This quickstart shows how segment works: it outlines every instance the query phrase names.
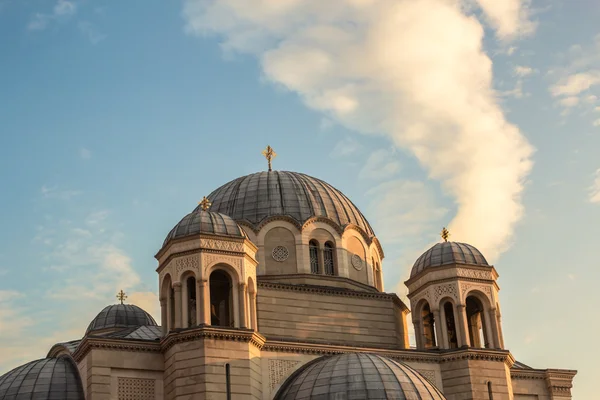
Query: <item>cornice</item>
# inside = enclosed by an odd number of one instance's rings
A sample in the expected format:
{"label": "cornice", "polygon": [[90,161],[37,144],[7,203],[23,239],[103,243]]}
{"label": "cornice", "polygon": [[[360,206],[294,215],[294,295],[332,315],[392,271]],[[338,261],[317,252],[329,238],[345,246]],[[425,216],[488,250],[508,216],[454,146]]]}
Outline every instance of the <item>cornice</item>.
{"label": "cornice", "polygon": [[156,342],[144,341],[139,341],[132,339],[123,340],[122,339],[87,337],[82,340],[77,349],[72,355],[74,360],[78,362],[82,360],[89,351],[93,349],[99,349],[134,352],[138,352],[161,353],[160,343]]}
{"label": "cornice", "polygon": [[[483,284],[488,285],[492,285],[498,292],[500,289],[496,282],[491,280],[474,278],[465,277],[457,276],[452,277],[441,279],[435,279],[427,282],[414,291],[408,293],[407,296],[410,300],[411,299],[416,296],[423,291],[432,286],[438,284],[442,283],[455,282],[467,282]],[[408,287],[407,281],[405,283]],[[455,265],[460,265],[459,263]]]}
{"label": "cornice", "polygon": [[562,380],[568,380],[570,383],[578,371],[574,370],[546,369],[522,369],[512,368],[510,372],[513,379],[547,379],[551,381]]}
{"label": "cornice", "polygon": [[293,284],[275,283],[259,280],[258,285],[259,288],[278,290],[285,290],[326,295],[345,297],[350,297],[365,298],[381,300],[391,300],[395,302],[401,302],[397,295],[379,292],[362,292],[349,289],[341,289],[329,287],[322,287],[314,285],[299,285]]}
{"label": "cornice", "polygon": [[468,348],[466,349],[448,351],[443,351],[442,355],[441,362],[450,362],[460,360],[480,360],[498,362],[503,362],[510,368],[516,362],[509,350],[500,350],[480,349]]}
{"label": "cornice", "polygon": [[171,331],[168,335],[161,340],[160,345],[163,352],[167,351],[175,344],[192,341],[200,339],[211,339],[233,341],[249,343],[262,350],[266,340],[261,334],[248,329],[228,328],[222,328],[205,325],[201,325],[197,327],[180,330]]}

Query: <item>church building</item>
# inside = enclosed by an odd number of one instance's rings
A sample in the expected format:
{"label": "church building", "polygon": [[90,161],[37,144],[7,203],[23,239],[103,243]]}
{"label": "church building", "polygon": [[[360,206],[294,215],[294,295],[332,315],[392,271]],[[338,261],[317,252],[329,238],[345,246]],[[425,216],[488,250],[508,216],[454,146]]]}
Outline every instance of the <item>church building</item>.
{"label": "church building", "polygon": [[[268,170],[237,178],[216,189],[171,229],[155,256],[161,314],[160,327],[150,314],[135,305],[125,304],[126,295],[121,291],[119,304],[106,306],[90,323],[83,338],[55,344],[44,358],[19,366],[0,377],[0,400],[205,400],[392,399],[425,400],[570,400],[574,370],[531,367],[516,360],[504,343],[498,273],[481,252],[469,244],[449,241],[447,229],[442,231],[442,240],[416,259],[406,285],[410,304],[406,304],[395,294],[384,291],[384,249],[364,214],[340,191],[328,183],[301,173],[271,170],[272,149],[267,147]],[[408,341],[408,323],[414,326],[416,344]]]}

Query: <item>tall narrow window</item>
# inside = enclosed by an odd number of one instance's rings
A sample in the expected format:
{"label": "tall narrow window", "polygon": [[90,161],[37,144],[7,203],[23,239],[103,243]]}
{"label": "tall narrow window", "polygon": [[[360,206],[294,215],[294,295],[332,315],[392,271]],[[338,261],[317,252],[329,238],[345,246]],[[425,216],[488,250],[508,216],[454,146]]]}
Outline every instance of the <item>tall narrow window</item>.
{"label": "tall narrow window", "polygon": [[449,348],[452,349],[458,348],[458,342],[455,321],[454,316],[453,305],[449,302],[444,303],[444,311],[449,344]]}
{"label": "tall narrow window", "polygon": [[311,273],[316,274],[320,273],[319,272],[319,262],[318,251],[319,251],[317,242],[313,240],[312,239],[309,243],[310,261]]}
{"label": "tall narrow window", "polygon": [[488,394],[489,400],[493,400],[493,395],[492,382],[490,381],[489,380],[487,384],[488,388]]}
{"label": "tall narrow window", "polygon": [[423,326],[424,344],[425,348],[431,348],[436,347],[435,326],[434,316],[430,309],[429,304],[425,304],[422,309],[421,313],[421,317]]}
{"label": "tall narrow window", "polygon": [[196,310],[197,309],[196,302],[196,281],[194,277],[188,277],[186,281],[187,286],[188,304],[188,326],[192,327],[197,325]]}
{"label": "tall narrow window", "polygon": [[330,242],[326,242],[324,248],[324,266],[325,274],[328,275],[334,275],[334,261],[333,246]]}
{"label": "tall narrow window", "polygon": [[210,276],[210,303],[211,325],[216,326],[233,327],[233,321],[231,309],[232,303],[231,281],[229,277],[225,272],[216,270]]}

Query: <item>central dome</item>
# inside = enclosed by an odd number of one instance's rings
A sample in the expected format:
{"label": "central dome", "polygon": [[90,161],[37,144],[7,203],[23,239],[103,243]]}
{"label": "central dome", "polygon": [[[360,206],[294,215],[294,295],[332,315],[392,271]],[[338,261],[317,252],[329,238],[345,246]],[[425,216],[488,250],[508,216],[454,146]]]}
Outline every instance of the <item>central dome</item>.
{"label": "central dome", "polygon": [[[217,212],[227,215],[239,222],[245,222],[255,227],[270,217],[277,216],[286,216],[294,220],[301,225],[312,217],[325,217],[342,227],[349,225],[355,225],[361,228],[369,237],[373,237],[374,233],[368,221],[353,203],[341,192],[322,180],[300,173],[284,171],[263,171],[238,178],[227,183],[212,192],[208,197],[212,204],[210,211]],[[196,211],[200,210],[199,206]]]}

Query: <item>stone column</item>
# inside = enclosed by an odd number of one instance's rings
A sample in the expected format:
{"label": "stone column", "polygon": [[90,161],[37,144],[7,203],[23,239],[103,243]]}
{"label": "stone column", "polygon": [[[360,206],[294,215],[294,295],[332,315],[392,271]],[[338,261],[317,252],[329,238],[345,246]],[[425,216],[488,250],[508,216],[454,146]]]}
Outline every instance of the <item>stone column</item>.
{"label": "stone column", "polygon": [[175,312],[174,329],[181,328],[182,315],[182,287],[181,282],[174,282],[173,285],[174,290]]}
{"label": "stone column", "polygon": [[419,319],[413,319],[413,324],[414,328],[416,345],[417,349],[422,349],[424,348],[423,341],[423,334],[421,320]]}
{"label": "stone column", "polygon": [[161,318],[162,332],[163,336],[166,336],[168,332],[168,325],[167,304],[167,299],[163,298],[160,299],[161,314]]}
{"label": "stone column", "polygon": [[207,280],[197,279],[196,282],[196,320],[198,325],[206,323],[205,318],[205,291]]}
{"label": "stone column", "polygon": [[253,330],[258,331],[257,312],[257,305],[256,294],[255,292],[251,292],[249,296],[250,300],[250,315],[252,327]]}
{"label": "stone column", "polygon": [[436,342],[437,347],[443,349],[447,348],[446,344],[444,343],[443,336],[441,320],[440,311],[439,309],[433,309],[432,312],[434,316],[434,326],[435,330]]}
{"label": "stone column", "polygon": [[459,340],[459,347],[466,346],[470,346],[469,339],[469,334],[467,321],[466,310],[466,305],[462,304],[458,304],[456,307],[456,314],[457,326],[459,334],[458,338]]}
{"label": "stone column", "polygon": [[499,333],[498,329],[496,309],[494,308],[493,308],[489,310],[489,318],[491,325],[491,330],[493,342],[489,344],[491,344],[492,348],[498,349],[502,347],[501,346],[499,338]]}
{"label": "stone column", "polygon": [[247,310],[246,304],[247,294],[247,286],[245,282],[239,283],[239,308],[240,328],[247,328],[247,314],[246,310]]}
{"label": "stone column", "polygon": [[497,325],[499,337],[499,342],[500,348],[504,349],[505,348],[503,336],[502,325],[501,315],[498,311],[497,314]]}
{"label": "stone column", "polygon": [[318,270],[320,275],[324,275],[325,272],[324,267],[324,251],[323,249],[319,247],[318,250]]}
{"label": "stone column", "polygon": [[447,349],[451,348],[450,347],[449,337],[448,333],[447,318],[444,307],[441,307],[439,312],[440,316],[440,322],[442,332],[443,346],[442,348]]}
{"label": "stone column", "polygon": [[181,328],[189,328],[189,299],[187,279],[182,283],[181,298],[182,311],[181,314]]}
{"label": "stone column", "polygon": [[210,291],[209,285],[207,280],[203,279],[199,281],[199,291],[198,291],[200,298],[201,306],[197,308],[201,312],[199,321],[204,324],[211,325],[210,300]]}

